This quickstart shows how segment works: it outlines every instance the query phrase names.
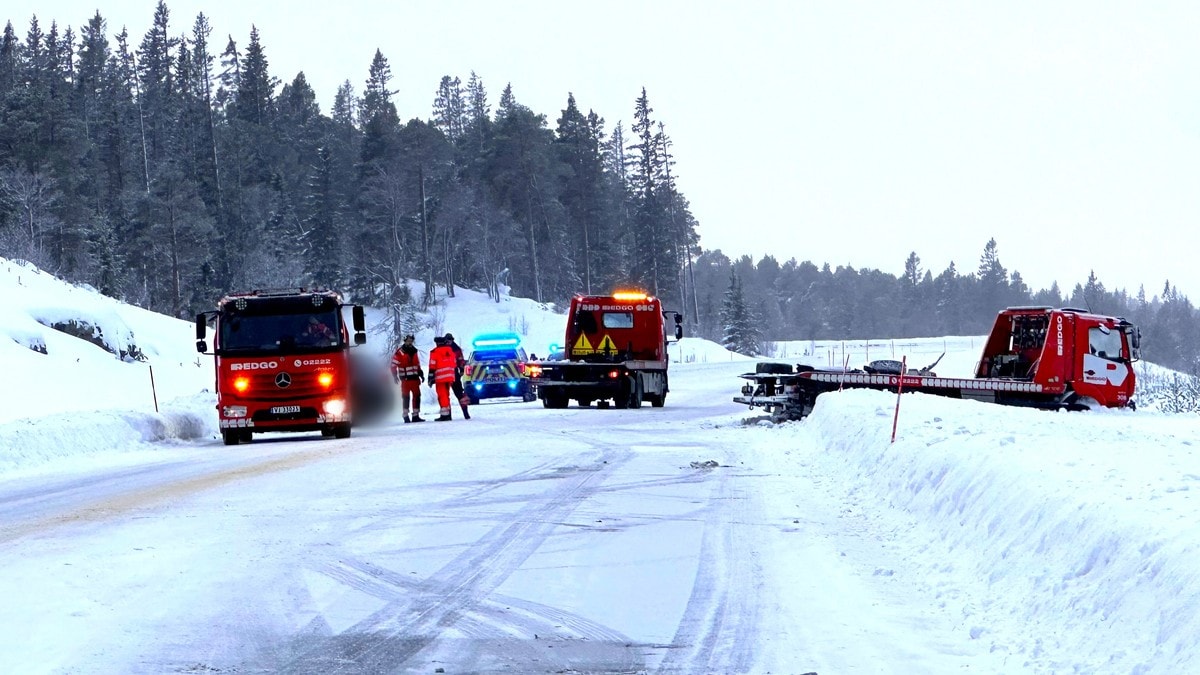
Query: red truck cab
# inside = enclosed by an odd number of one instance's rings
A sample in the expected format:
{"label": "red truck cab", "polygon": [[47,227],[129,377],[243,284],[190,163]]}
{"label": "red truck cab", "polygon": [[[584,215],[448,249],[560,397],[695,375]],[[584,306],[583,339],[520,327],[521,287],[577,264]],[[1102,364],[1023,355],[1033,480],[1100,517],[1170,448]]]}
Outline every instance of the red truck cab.
{"label": "red truck cab", "polygon": [[[297,290],[239,292],[222,297],[215,311],[198,314],[196,321],[197,350],[207,354],[207,324],[213,323],[213,348],[219,425],[226,445],[250,441],[254,432],[319,430],[324,435],[344,438],[350,435],[352,419],[350,347],[352,337],[342,312],[344,305],[338,292]],[[353,345],[366,343],[363,307],[353,306]]]}
{"label": "red truck cab", "polygon": [[675,324],[674,338],[682,337],[681,317],[678,313],[664,312],[659,299],[644,293],[628,291],[605,295],[577,295],[572,298],[564,339],[565,346],[564,359],[540,363],[535,377],[538,396],[546,408],[564,408],[573,399],[583,408],[595,403],[603,407],[611,403],[618,408],[640,408],[644,401],[661,408],[669,391],[666,316],[673,315]]}
{"label": "red truck cab", "polygon": [[1140,333],[1135,326],[1121,318],[1099,315],[1081,309],[1038,307],[1013,307],[999,312],[976,369],[976,378],[1008,378],[1040,384],[1042,392],[1073,393],[1076,398],[1093,400],[1103,407],[1126,407],[1133,399],[1136,378],[1131,364],[1139,359]]}

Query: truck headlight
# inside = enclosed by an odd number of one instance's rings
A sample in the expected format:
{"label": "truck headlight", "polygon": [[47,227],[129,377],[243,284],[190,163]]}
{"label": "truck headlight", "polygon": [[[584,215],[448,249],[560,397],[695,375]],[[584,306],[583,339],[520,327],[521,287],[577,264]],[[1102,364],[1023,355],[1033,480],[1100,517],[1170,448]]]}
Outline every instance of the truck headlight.
{"label": "truck headlight", "polygon": [[336,416],[340,416],[344,414],[346,410],[346,402],[341,399],[331,399],[323,402],[323,408],[326,414]]}
{"label": "truck headlight", "polygon": [[247,406],[233,405],[231,406],[224,406],[222,409],[222,417],[229,418],[244,418],[247,414]]}

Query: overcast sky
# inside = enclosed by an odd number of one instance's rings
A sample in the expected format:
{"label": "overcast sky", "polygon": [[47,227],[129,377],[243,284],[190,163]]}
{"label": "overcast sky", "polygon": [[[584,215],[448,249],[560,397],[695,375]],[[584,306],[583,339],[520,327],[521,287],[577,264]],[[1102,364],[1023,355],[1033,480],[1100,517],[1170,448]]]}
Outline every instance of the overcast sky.
{"label": "overcast sky", "polygon": [[[642,88],[673,141],[680,184],[699,223],[703,247],[724,252],[875,268],[898,275],[910,250],[936,275],[954,261],[961,272],[974,271],[988,238],[998,240],[1000,260],[1037,289],[1056,281],[1067,291],[1094,270],[1107,287],[1158,294],[1167,280],[1200,301],[1200,268],[1194,257],[1200,206],[1200,96],[1200,3],[962,2],[609,1],[584,5],[558,2],[342,2],[177,0],[167,2],[175,34],[187,33],[200,10],[209,17],[217,51],[231,35],[244,49],[252,24],[258,27],[272,74],[287,83],[303,70],[327,113],[338,83],[349,79],[359,93],[377,47],[391,63],[400,116],[428,118],[437,84],[446,73],[466,80],[473,69],[483,80],[493,105],[509,82],[519,102],[546,116],[552,128],[571,91],[580,107],[627,126]],[[152,23],[154,0],[8,0],[4,13],[23,38],[31,16],[78,28],[99,8],[112,33],[127,25],[135,46]]]}

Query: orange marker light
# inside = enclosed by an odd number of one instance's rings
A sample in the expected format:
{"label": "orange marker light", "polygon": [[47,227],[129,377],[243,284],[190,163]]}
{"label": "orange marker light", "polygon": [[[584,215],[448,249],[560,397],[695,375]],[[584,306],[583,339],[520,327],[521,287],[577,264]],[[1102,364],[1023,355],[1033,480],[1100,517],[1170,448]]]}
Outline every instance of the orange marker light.
{"label": "orange marker light", "polygon": [[328,372],[321,372],[318,376],[318,380],[319,384],[326,388],[330,387],[333,381],[333,374]]}
{"label": "orange marker light", "polygon": [[249,378],[245,377],[239,377],[234,379],[233,383],[233,387],[239,392],[245,392],[248,388],[250,383]]}

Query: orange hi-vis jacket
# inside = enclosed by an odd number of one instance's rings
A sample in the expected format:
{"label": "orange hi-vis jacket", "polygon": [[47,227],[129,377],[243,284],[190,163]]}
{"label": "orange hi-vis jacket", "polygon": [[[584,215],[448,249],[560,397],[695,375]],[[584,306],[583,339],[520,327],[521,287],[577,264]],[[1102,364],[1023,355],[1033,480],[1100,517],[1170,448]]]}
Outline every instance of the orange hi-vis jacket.
{"label": "orange hi-vis jacket", "polygon": [[453,383],[456,379],[457,357],[452,348],[446,345],[442,345],[437,347],[430,353],[428,371],[435,383]]}
{"label": "orange hi-vis jacket", "polygon": [[420,366],[419,353],[414,349],[410,352],[405,351],[404,346],[396,350],[391,360],[391,368],[393,373],[398,379],[405,380],[421,380],[423,377],[423,372]]}

